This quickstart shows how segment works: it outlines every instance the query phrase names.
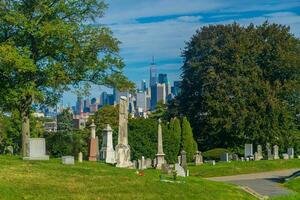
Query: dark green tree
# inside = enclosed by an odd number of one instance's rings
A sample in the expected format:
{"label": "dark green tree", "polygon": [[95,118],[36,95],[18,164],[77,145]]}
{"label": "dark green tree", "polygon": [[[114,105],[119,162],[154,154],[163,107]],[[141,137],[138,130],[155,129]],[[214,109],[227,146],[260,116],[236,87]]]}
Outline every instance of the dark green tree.
{"label": "dark green tree", "polygon": [[60,131],[71,131],[73,128],[73,115],[71,110],[69,109],[64,109],[62,112],[57,115],[57,130]]}
{"label": "dark green tree", "polygon": [[178,157],[177,156],[179,155],[181,142],[181,129],[180,120],[177,118],[172,118],[167,128],[163,129],[163,136],[164,148],[164,152],[166,155],[166,159],[168,162],[169,163],[175,163],[178,161]]}
{"label": "dark green tree", "polygon": [[295,144],[295,138],[299,133],[299,124],[296,119],[299,107],[300,49],[299,40],[289,32],[289,27],[266,23],[255,27],[252,23],[247,27],[242,27],[235,23],[227,25],[213,25],[204,27],[193,36],[183,53],[184,63],[182,70],[183,81],[180,96],[178,97],[180,113],[185,115],[189,118],[198,142],[203,149],[207,149],[219,147],[230,148],[240,148],[246,142],[258,143],[263,144],[267,142],[282,145],[286,148],[289,140],[290,146]]}
{"label": "dark green tree", "polygon": [[101,1],[97,0],[81,1],[83,0],[26,0],[22,1],[14,0],[5,0],[0,2],[0,92],[2,95],[0,97],[1,106],[7,110],[18,109],[22,120],[22,155],[26,157],[27,153],[28,138],[30,137],[30,117],[31,107],[33,102],[37,104],[43,103],[52,104],[58,100],[60,94],[71,86],[79,87],[83,84],[92,84],[112,86],[121,89],[132,87],[132,83],[128,81],[122,72],[124,65],[121,58],[118,56],[119,48],[118,49],[119,42],[116,38],[112,37],[112,33],[108,28],[101,25],[90,24],[103,16],[103,12],[107,5]]}
{"label": "dark green tree", "polygon": [[186,151],[187,159],[189,162],[193,160],[193,157],[198,148],[197,145],[197,144],[193,137],[193,132],[189,122],[185,116],[182,121],[182,129],[181,150],[182,150]]}

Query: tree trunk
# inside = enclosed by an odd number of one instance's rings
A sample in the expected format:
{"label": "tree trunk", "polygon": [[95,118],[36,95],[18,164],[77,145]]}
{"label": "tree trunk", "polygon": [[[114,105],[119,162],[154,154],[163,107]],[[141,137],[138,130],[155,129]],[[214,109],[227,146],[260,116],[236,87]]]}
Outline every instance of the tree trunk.
{"label": "tree trunk", "polygon": [[30,130],[30,125],[29,116],[29,112],[24,112],[21,114],[22,120],[22,156],[25,157],[29,156],[29,146]]}

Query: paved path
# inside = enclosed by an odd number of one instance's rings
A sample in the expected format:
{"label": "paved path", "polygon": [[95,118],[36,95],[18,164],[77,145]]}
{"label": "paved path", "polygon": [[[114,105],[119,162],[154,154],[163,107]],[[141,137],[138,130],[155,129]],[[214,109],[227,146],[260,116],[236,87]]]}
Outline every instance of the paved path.
{"label": "paved path", "polygon": [[215,177],[206,179],[216,181],[228,182],[239,185],[245,187],[245,186],[250,188],[259,194],[263,196],[267,196],[271,197],[280,195],[284,195],[292,193],[292,191],[288,190],[289,189],[283,187],[280,185],[280,181],[285,177],[290,175],[300,170],[299,168],[297,169],[291,169],[278,171],[268,172],[259,173],[247,174],[231,176]]}

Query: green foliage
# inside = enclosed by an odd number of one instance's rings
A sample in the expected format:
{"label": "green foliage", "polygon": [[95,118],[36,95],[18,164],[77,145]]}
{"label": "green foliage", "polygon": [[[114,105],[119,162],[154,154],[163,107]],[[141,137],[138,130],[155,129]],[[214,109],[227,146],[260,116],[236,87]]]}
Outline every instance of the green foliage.
{"label": "green foliage", "polygon": [[[106,124],[109,124],[113,130],[113,141],[115,146],[117,144],[118,134],[119,110],[119,106],[117,106],[105,105],[105,106],[98,110],[91,119],[93,119],[96,126],[96,135],[98,136],[100,143],[98,144],[101,144],[103,129],[105,128]],[[88,124],[87,122],[87,126],[88,128],[91,123],[91,120],[89,120]]]}
{"label": "green foliage", "polygon": [[57,115],[57,130],[60,131],[71,131],[73,128],[73,115],[71,111],[72,110],[66,109],[65,108],[62,112]]}
{"label": "green foliage", "polygon": [[159,102],[158,102],[154,111],[150,113],[149,118],[155,119],[158,120],[158,119],[165,120],[167,116],[166,117],[167,111],[167,105],[165,104],[161,101]]}
{"label": "green foliage", "polygon": [[69,155],[71,155],[77,157],[77,156],[80,151],[83,153],[84,157],[88,157],[88,142],[90,134],[86,131],[76,130],[72,130],[74,131],[62,131],[45,133],[45,138],[46,140],[47,150],[51,156],[58,157]]}
{"label": "green foliage", "polygon": [[227,149],[221,148],[214,148],[216,149],[212,149],[204,152],[202,154],[204,158],[215,160],[220,160],[220,158],[221,154],[225,153],[229,153],[231,152]]}
{"label": "green foliage", "polygon": [[168,162],[169,163],[176,163],[178,160],[178,156],[180,151],[181,137],[181,129],[180,120],[177,118],[172,118],[168,126],[164,126],[163,133],[164,152],[166,155],[166,159]]}
{"label": "green foliage", "polygon": [[27,154],[26,150],[27,141],[30,136],[30,131],[28,120],[33,102],[37,104],[42,103],[52,105],[56,103],[63,91],[69,89],[73,86],[77,88],[83,85],[89,85],[93,84],[111,86],[121,89],[134,87],[133,85],[123,74],[124,63],[118,54],[119,50],[119,41],[112,36],[112,31],[100,24],[96,26],[92,25],[93,21],[103,16],[103,11],[108,6],[102,1],[95,0],[85,1],[48,1],[44,0],[40,1],[35,0],[31,1],[25,1],[1,1],[0,6],[0,92],[0,103],[1,107],[9,111],[17,108],[21,114],[23,125],[22,136],[23,156]]}
{"label": "green foliage", "polygon": [[[154,159],[157,152],[157,138],[158,124],[157,120],[153,119],[150,119],[138,118],[136,119],[130,119],[128,125],[128,138],[131,149],[132,159],[140,159],[142,155],[146,158],[149,158]],[[164,132],[165,128],[163,131],[163,138],[164,136]]]}
{"label": "green foliage", "polygon": [[212,25],[204,27],[193,36],[183,53],[184,58],[182,87],[178,106],[180,113],[188,117],[192,125],[195,136],[202,149],[209,149],[219,147],[238,149],[247,142],[257,144],[264,144],[268,142],[272,144],[277,144],[285,149],[289,146],[299,147],[299,120],[295,117],[299,114],[300,98],[300,67],[300,41],[289,32],[289,28],[281,25],[265,23],[256,27],[252,24],[247,27],[242,27],[235,23],[226,25]]}
{"label": "green foliage", "polygon": [[182,123],[182,132],[181,149],[185,151],[186,151],[187,159],[189,162],[193,160],[193,157],[195,153],[198,149],[197,145],[193,137],[193,134],[192,129],[189,122],[188,121],[186,117],[184,117]]}

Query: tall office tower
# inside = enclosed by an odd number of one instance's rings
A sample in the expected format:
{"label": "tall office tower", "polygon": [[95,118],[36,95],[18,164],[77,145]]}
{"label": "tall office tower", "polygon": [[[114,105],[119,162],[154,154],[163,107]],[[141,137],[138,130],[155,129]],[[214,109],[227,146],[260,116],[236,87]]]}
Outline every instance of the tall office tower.
{"label": "tall office tower", "polygon": [[79,115],[83,113],[83,101],[82,97],[77,97],[76,108],[76,114],[78,114]]}
{"label": "tall office tower", "polygon": [[120,98],[122,96],[126,96],[124,97],[129,98],[129,92],[127,91],[120,91],[114,88],[113,90],[114,100],[114,104],[119,104]]}
{"label": "tall office tower", "polygon": [[152,59],[152,62],[150,66],[150,87],[154,86],[157,82],[157,72],[156,65],[154,61],[154,56]]}
{"label": "tall office tower", "polygon": [[181,81],[174,81],[173,92],[174,96],[176,96],[180,93],[180,89]]}
{"label": "tall office tower", "polygon": [[159,74],[158,77],[158,83],[162,84],[165,83],[163,84],[168,84],[168,81],[167,74]]}
{"label": "tall office tower", "polygon": [[90,112],[92,113],[97,112],[98,108],[98,103],[96,98],[92,98],[90,108]]}
{"label": "tall office tower", "polygon": [[166,102],[166,85],[164,84],[159,84],[159,83],[151,87],[151,110],[154,110],[155,109],[158,102],[162,102],[164,105]]}
{"label": "tall office tower", "polygon": [[146,92],[144,91],[139,91],[141,92],[137,92],[136,97],[136,107],[137,109],[141,109],[143,111],[147,111],[147,105]]}
{"label": "tall office tower", "polygon": [[86,113],[90,112],[90,102],[89,98],[88,98],[84,100],[83,112]]}
{"label": "tall office tower", "polygon": [[100,103],[101,101],[100,105],[103,106],[108,104],[108,96],[107,92],[102,92],[100,98]]}
{"label": "tall office tower", "polygon": [[147,89],[146,80],[142,80],[141,85],[141,91],[146,91]]}
{"label": "tall office tower", "polygon": [[171,85],[168,81],[166,84],[166,97],[171,94]]}

